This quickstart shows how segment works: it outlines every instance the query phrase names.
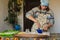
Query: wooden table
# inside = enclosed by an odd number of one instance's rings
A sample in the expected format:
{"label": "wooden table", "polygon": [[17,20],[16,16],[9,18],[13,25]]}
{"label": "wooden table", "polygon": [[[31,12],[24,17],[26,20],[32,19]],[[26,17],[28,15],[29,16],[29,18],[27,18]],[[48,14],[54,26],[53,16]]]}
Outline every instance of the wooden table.
{"label": "wooden table", "polygon": [[15,37],[24,38],[34,38],[34,40],[36,40],[36,38],[41,38],[39,39],[43,38],[46,38],[50,36],[48,35],[36,34],[24,33],[21,32],[17,34],[16,33]]}

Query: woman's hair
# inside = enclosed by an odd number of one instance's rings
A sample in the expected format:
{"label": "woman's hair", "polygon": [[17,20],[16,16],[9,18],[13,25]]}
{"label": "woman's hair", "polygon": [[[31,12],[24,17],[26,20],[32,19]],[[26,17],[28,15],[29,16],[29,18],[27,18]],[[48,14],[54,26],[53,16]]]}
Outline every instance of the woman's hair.
{"label": "woman's hair", "polygon": [[[50,10],[49,6],[47,6],[46,11],[49,11]],[[39,7],[41,10],[41,5]]]}
{"label": "woman's hair", "polygon": [[46,9],[48,12],[50,9],[48,5]]}

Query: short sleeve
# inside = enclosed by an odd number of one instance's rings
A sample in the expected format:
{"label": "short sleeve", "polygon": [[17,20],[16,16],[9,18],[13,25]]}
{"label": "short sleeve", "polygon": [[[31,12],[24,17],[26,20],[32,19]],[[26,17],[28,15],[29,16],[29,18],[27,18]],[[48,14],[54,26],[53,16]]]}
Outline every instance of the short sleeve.
{"label": "short sleeve", "polygon": [[29,16],[33,16],[34,18],[34,14],[36,17],[36,13],[35,15],[36,11],[41,11],[37,8],[39,7],[33,7],[35,8],[31,8],[33,9],[31,10],[26,13],[26,17],[28,18]]}
{"label": "short sleeve", "polygon": [[29,16],[33,16],[33,11],[31,10],[27,12],[25,16],[28,18]]}

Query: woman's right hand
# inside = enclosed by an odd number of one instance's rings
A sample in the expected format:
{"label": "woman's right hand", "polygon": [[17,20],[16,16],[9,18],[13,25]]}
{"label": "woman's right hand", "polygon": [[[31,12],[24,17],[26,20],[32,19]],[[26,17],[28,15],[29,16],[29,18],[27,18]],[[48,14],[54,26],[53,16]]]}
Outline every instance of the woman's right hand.
{"label": "woman's right hand", "polygon": [[40,26],[41,26],[39,22],[36,22],[37,27],[40,28]]}

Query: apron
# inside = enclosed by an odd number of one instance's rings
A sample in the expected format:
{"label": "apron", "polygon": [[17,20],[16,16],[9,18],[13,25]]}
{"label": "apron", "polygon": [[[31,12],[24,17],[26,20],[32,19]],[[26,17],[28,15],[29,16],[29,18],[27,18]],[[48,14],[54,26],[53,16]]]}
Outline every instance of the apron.
{"label": "apron", "polygon": [[[46,26],[49,21],[47,18],[51,15],[50,14],[43,12],[45,13],[41,12],[36,12],[37,17],[35,19],[39,22],[41,26],[40,25],[40,29],[43,29],[43,26]],[[35,22],[32,27],[31,32],[36,32],[36,31],[38,28]]]}

